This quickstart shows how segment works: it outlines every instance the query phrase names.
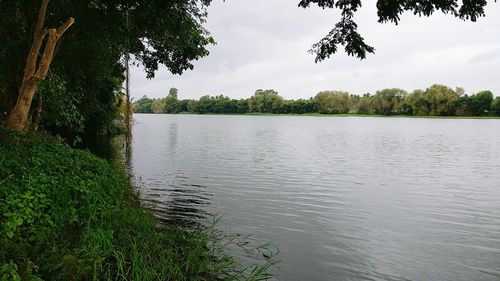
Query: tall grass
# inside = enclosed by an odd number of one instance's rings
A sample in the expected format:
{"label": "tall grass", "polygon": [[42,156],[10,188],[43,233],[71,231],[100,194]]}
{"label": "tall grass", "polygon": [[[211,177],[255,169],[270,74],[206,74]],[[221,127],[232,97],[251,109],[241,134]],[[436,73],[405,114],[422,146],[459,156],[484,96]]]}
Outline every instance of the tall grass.
{"label": "tall grass", "polygon": [[225,252],[229,245],[246,246],[242,239],[229,236],[213,226],[190,229],[172,228],[157,228],[152,215],[142,208],[123,169],[111,167],[108,163],[86,152],[75,150],[48,136],[37,134],[16,134],[0,131],[0,176],[0,280],[206,280],[264,280],[270,277],[269,270],[274,263],[271,253],[264,254],[263,262],[259,265],[244,267],[234,258]]}

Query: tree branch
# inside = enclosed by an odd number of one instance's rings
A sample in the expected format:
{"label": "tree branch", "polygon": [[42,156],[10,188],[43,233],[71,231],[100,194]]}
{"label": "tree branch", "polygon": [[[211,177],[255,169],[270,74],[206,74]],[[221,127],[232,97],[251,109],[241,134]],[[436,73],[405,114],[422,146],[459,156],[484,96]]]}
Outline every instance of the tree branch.
{"label": "tree branch", "polygon": [[39,35],[43,28],[45,20],[47,8],[49,0],[42,0],[42,1],[39,12],[37,21],[35,27],[34,34],[36,38]]}
{"label": "tree branch", "polygon": [[71,18],[68,19],[62,26],[57,29],[57,35],[58,39],[62,36],[67,29],[75,22],[75,19],[71,17]]}
{"label": "tree branch", "polygon": [[49,36],[46,43],[43,56],[41,60],[35,75],[36,79],[44,79],[48,72],[51,63],[53,59],[54,53],[55,48],[59,40],[64,33],[74,22],[74,18],[69,18],[64,24],[57,29],[53,28],[48,30]]}
{"label": "tree branch", "polygon": [[33,75],[36,70],[36,64],[39,52],[43,42],[44,38],[47,33],[47,31],[43,29],[48,3],[49,0],[42,0],[38,15],[37,21],[35,25],[33,43],[29,53],[24,72],[24,76],[27,77]]}
{"label": "tree branch", "polygon": [[44,79],[48,72],[52,59],[56,43],[58,38],[57,35],[57,30],[54,28],[48,30],[49,36],[45,45],[45,47],[42,59],[41,59],[37,70],[35,74],[36,79],[40,79],[38,80]]}

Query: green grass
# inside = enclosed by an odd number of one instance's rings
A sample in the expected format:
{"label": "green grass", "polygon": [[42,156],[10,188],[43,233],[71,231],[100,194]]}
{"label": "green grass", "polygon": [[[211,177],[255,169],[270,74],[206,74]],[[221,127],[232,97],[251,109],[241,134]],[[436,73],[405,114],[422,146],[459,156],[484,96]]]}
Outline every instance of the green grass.
{"label": "green grass", "polygon": [[228,114],[220,113],[207,113],[203,114],[186,112],[182,112],[177,114],[186,115],[231,115],[254,116],[293,116],[316,117],[367,117],[390,118],[411,118],[434,119],[500,119],[500,116],[425,116],[403,115],[394,115],[390,116],[377,114],[359,114],[355,113],[337,114],[308,113],[303,114],[287,113],[266,113],[254,112],[241,114],[235,113]]}
{"label": "green grass", "polygon": [[285,114],[267,113],[263,113],[254,112],[250,113],[246,113],[243,115],[258,116],[303,116],[324,117],[386,117],[382,115],[370,114],[329,114],[315,113],[295,114]]}
{"label": "green grass", "polygon": [[227,236],[213,227],[189,229],[171,228],[157,228],[151,214],[142,208],[122,167],[115,167],[87,152],[73,149],[53,138],[42,134],[16,134],[0,131],[0,280],[262,280],[269,276],[268,269],[274,262],[268,261],[259,266],[245,268],[238,264],[235,259],[227,255],[221,241],[227,241]]}
{"label": "green grass", "polygon": [[430,118],[431,119],[500,119],[500,116],[425,116],[403,115],[393,115],[391,116],[375,114],[358,114],[354,113],[340,114],[327,114],[317,113],[295,114],[285,114],[263,113],[247,113],[243,115],[262,116],[305,116],[328,117],[372,117],[395,118],[422,118],[426,119]]}

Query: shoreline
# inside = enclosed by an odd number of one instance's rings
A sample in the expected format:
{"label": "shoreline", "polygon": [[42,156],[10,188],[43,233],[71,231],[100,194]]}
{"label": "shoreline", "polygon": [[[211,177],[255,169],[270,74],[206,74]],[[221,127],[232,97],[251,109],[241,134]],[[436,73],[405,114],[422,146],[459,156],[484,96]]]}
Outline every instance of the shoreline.
{"label": "shoreline", "polygon": [[401,115],[389,115],[367,114],[349,114],[333,114],[311,113],[300,114],[290,113],[245,113],[241,114],[237,113],[198,113],[183,112],[179,113],[134,113],[132,114],[153,115],[196,115],[219,116],[261,116],[288,117],[286,116],[295,117],[293,116],[302,117],[317,117],[342,118],[346,117],[371,118],[395,118],[406,119],[404,118],[413,119],[493,119],[500,119],[500,116],[423,116]]}

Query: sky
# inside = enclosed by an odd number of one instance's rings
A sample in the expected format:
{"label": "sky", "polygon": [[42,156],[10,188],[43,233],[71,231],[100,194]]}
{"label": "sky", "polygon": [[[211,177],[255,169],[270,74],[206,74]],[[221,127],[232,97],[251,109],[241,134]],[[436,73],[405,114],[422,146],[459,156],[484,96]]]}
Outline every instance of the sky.
{"label": "sky", "polygon": [[474,23],[464,21],[438,13],[428,19],[404,13],[398,26],[391,23],[381,24],[377,22],[375,0],[366,0],[356,17],[360,32],[368,44],[376,48],[375,54],[369,54],[365,60],[347,56],[342,50],[326,61],[315,63],[314,56],[306,51],[330,31],[339,18],[338,10],[324,10],[314,7],[304,9],[297,6],[299,0],[214,0],[208,10],[208,18],[205,26],[216,40],[218,45],[209,47],[210,55],[194,62],[195,69],[186,71],[183,75],[173,75],[165,68],[160,68],[154,79],[148,80],[140,67],[133,68],[131,75],[131,93],[136,100],[144,95],[155,98],[165,97],[172,86],[178,89],[180,99],[198,98],[204,95],[224,95],[233,98],[248,98],[258,89],[273,89],[287,99],[308,98],[323,90],[343,90],[355,94],[374,93],[380,89],[398,87],[406,90],[423,89],[437,83],[453,87],[462,86],[468,94],[487,89],[500,97],[500,3],[489,1],[485,16]]}

